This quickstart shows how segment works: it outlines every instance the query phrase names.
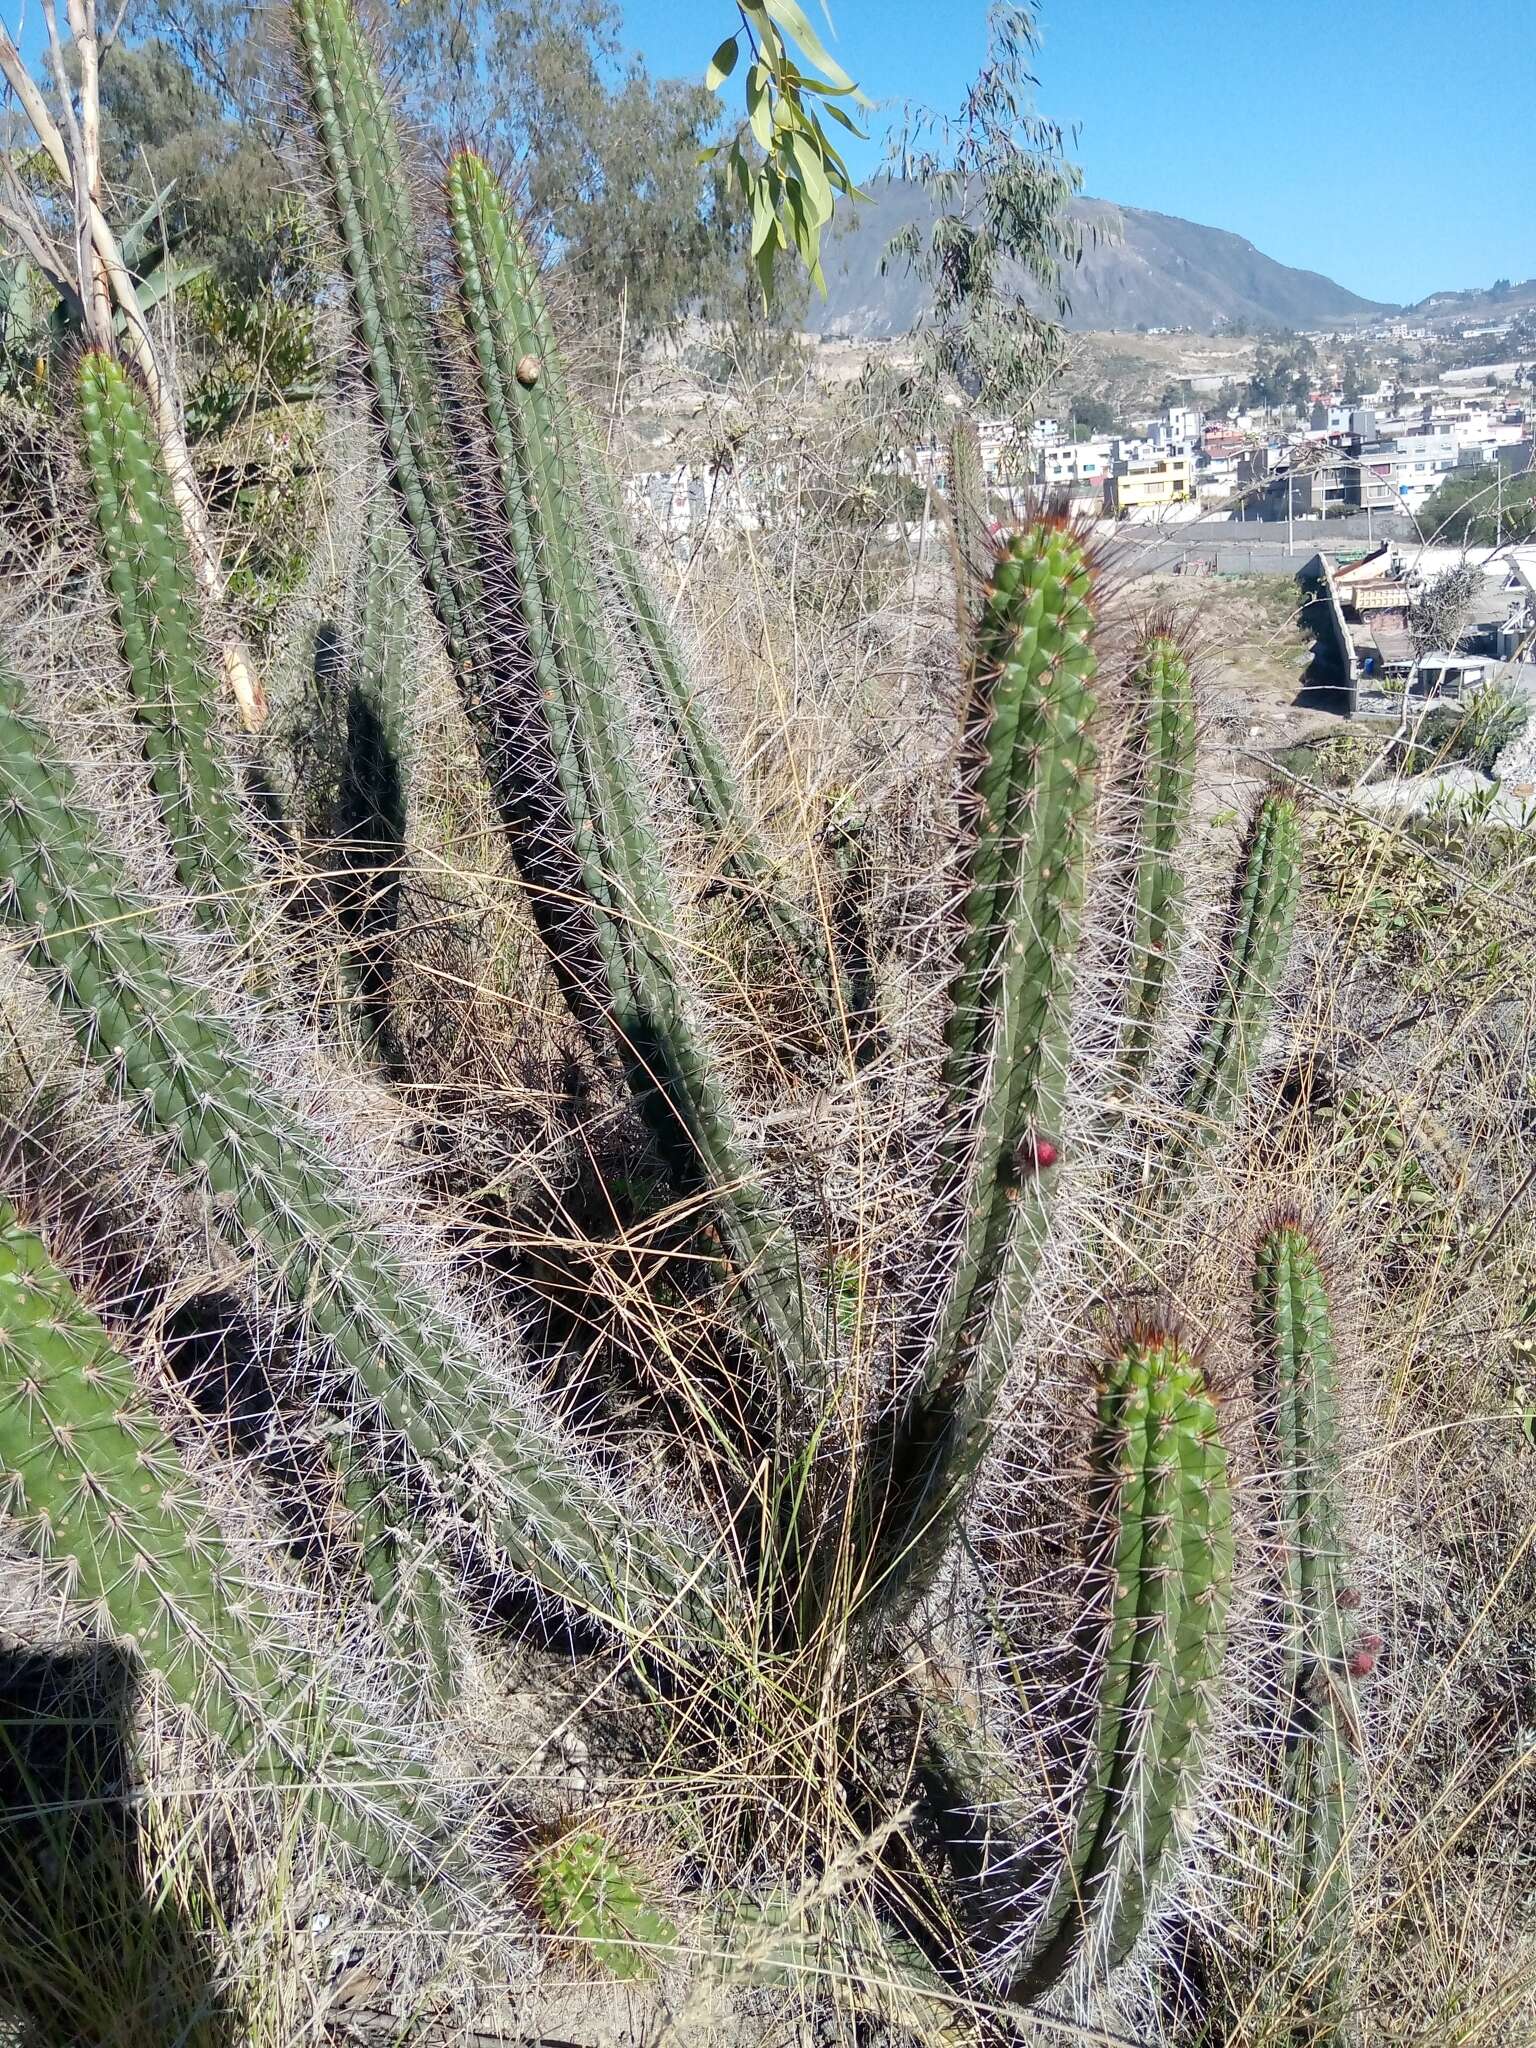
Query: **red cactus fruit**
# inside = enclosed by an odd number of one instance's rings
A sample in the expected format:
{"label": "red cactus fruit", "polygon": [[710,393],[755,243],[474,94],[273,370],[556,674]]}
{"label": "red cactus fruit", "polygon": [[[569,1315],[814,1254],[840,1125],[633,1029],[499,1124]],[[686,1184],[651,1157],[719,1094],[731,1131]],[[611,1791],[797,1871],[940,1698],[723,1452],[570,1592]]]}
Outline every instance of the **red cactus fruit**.
{"label": "red cactus fruit", "polygon": [[1046,1170],[1057,1162],[1059,1154],[1057,1145],[1049,1138],[1027,1134],[1019,1142],[1015,1150],[1015,1167],[1021,1176]]}
{"label": "red cactus fruit", "polygon": [[1347,1587],[1338,1592],[1336,1598],[1336,1605],[1343,1610],[1355,1610],[1361,1605],[1361,1596],[1358,1589]]}

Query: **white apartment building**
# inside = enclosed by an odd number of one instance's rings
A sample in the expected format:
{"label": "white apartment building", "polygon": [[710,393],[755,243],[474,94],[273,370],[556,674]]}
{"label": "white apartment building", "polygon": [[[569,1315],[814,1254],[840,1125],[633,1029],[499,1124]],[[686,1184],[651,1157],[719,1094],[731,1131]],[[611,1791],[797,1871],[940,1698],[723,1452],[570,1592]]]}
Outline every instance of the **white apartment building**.
{"label": "white apartment building", "polygon": [[1061,442],[1043,448],[1040,452],[1036,472],[1038,481],[1048,488],[1066,488],[1083,482],[1100,488],[1104,478],[1110,474],[1116,459],[1114,451],[1120,444],[1114,439],[1106,437],[1082,442]]}

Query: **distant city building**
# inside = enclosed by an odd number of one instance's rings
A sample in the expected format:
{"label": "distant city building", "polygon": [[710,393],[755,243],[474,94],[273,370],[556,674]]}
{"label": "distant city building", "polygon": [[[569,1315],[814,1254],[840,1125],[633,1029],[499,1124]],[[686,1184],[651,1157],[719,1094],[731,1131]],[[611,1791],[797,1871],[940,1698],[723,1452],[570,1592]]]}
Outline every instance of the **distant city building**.
{"label": "distant city building", "polygon": [[1120,520],[1141,511],[1161,510],[1188,501],[1193,496],[1194,458],[1189,452],[1168,450],[1162,454],[1117,461],[1111,474],[1104,480],[1104,508],[1106,516]]}

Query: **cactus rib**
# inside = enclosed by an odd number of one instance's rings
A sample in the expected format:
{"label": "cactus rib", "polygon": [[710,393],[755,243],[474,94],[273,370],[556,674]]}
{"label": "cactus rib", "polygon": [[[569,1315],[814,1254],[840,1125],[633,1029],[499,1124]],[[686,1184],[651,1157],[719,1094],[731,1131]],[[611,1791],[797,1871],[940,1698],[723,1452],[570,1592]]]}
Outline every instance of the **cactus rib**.
{"label": "cactus rib", "polygon": [[1130,793],[1135,812],[1128,889],[1128,966],[1121,1027],[1112,1066],[1113,1084],[1120,1091],[1132,1090],[1145,1074],[1174,968],[1182,922],[1183,881],[1176,855],[1192,803],[1196,755],[1196,707],[1188,657],[1170,634],[1158,631],[1141,642],[1131,673]]}
{"label": "cactus rib", "polygon": [[303,1121],[277,1100],[229,1027],[177,973],[175,959],[77,795],[72,775],[25,709],[16,679],[0,665],[0,906],[84,1048],[168,1146],[176,1166],[208,1188],[213,1227],[243,1250],[255,1252],[327,1363],[330,1406],[362,1418],[422,1469],[513,1570],[552,1597],[623,1628],[667,1630],[686,1577],[660,1539],[620,1511],[601,1485],[562,1444],[489,1384],[480,1361],[458,1329],[410,1278]]}
{"label": "cactus rib", "polygon": [[248,939],[254,923],[255,879],[229,761],[215,724],[216,689],[199,622],[195,582],[183,527],[146,406],[123,367],[101,352],[84,354],[79,369],[80,418],[105,564],[140,731],[178,874],[201,921],[220,932]]}
{"label": "cactus rib", "polygon": [[1069,526],[1043,518],[1002,549],[978,629],[967,724],[966,862],[958,961],[950,992],[943,1080],[951,1118],[940,1156],[934,1206],[954,1245],[949,1275],[905,1395],[871,1461],[875,1516],[885,1520],[875,1574],[897,1567],[910,1596],[920,1589],[989,1441],[993,1408],[1020,1328],[1025,1282],[1040,1247],[1058,1167],[1073,976],[1086,872],[1095,765],[1091,573],[1083,544]]}
{"label": "cactus rib", "polygon": [[1294,801],[1271,792],[1260,802],[1249,832],[1232,899],[1215,990],[1182,1096],[1181,1116],[1185,1129],[1185,1152],[1213,1138],[1232,1117],[1261,1050],[1288,949],[1300,884],[1300,828]]}
{"label": "cactus rib", "polygon": [[1263,1375],[1262,1434],[1271,1458],[1277,1499],[1276,1534],[1283,1547],[1282,1578],[1283,1663],[1282,1696],[1287,1749],[1291,1894],[1309,1946],[1339,1956],[1348,1889],[1347,1845],[1353,1799],[1355,1722],[1349,1666],[1350,1629],[1339,1600],[1343,1555],[1338,1506],[1340,1464],[1337,1353],[1327,1289],[1319,1259],[1306,1231],[1296,1222],[1282,1220],[1264,1233],[1256,1251],[1253,1325]]}
{"label": "cactus rib", "polygon": [[1213,1399],[1200,1366],[1173,1332],[1151,1326],[1132,1330],[1117,1344],[1100,1396],[1093,1460],[1107,1538],[1108,1628],[1087,1773],[1073,1825],[1073,1842],[1009,1988],[1013,1998],[1036,1999],[1059,1981],[1087,1935],[1099,1967],[1112,1968],[1128,1953],[1147,1921],[1149,1904],[1198,1764],[1208,1694],[1221,1665],[1232,1554],[1231,1504],[1227,1461]]}
{"label": "cactus rib", "polygon": [[136,1391],[130,1364],[9,1204],[0,1201],[0,1496],[9,1524],[40,1560],[61,1568],[71,1610],[98,1630],[130,1643],[169,1694],[268,1783],[305,1787],[323,1823],[385,1877],[416,1886],[442,1875],[443,1858],[424,1826],[431,1808],[422,1766],[324,1687],[302,1648],[284,1634],[198,1501],[173,1446]]}

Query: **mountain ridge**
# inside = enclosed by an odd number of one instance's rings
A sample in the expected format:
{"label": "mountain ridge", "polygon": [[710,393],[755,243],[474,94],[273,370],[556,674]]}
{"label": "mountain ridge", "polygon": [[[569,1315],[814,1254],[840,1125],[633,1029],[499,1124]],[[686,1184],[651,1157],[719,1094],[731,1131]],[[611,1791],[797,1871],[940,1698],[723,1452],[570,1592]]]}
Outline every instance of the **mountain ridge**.
{"label": "mountain ridge", "polygon": [[[1069,209],[1085,230],[1083,259],[1068,279],[1070,329],[1191,328],[1203,331],[1239,323],[1254,327],[1297,328],[1362,321],[1396,308],[1355,294],[1320,273],[1282,264],[1236,233],[1144,209],[1083,197]],[[812,332],[855,339],[887,338],[913,331],[930,303],[922,284],[898,265],[883,275],[879,265],[887,242],[903,227],[921,218],[929,203],[920,187],[897,180],[877,180],[844,229],[823,247],[827,297],[811,306],[807,323]],[[1042,308],[1041,296],[1022,281],[1016,266],[1004,265],[1004,281]]]}

